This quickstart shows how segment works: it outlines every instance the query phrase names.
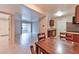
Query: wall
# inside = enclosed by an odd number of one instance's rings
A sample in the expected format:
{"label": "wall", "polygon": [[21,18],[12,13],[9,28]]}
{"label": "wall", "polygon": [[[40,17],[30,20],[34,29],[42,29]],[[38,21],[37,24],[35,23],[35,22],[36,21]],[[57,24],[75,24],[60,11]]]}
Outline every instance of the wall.
{"label": "wall", "polygon": [[40,32],[46,32],[46,18],[42,18],[44,19],[40,19],[39,23],[40,25]]}
{"label": "wall", "polygon": [[47,38],[47,17],[45,17],[39,20],[39,32],[41,33],[45,33],[45,34]]}
{"label": "wall", "polygon": [[15,33],[16,35],[20,35],[22,32],[22,28],[21,30],[22,26],[22,18],[21,14],[17,13],[15,13],[13,17],[14,17],[15,21],[14,20],[15,24]]}
{"label": "wall", "polygon": [[79,32],[79,24],[74,24],[71,22],[67,22],[67,27],[66,27],[68,32]]}
{"label": "wall", "polygon": [[37,35],[38,32],[39,34],[39,22],[32,22],[32,33],[33,35]]}
{"label": "wall", "polygon": [[32,27],[32,34],[37,36],[38,32],[39,32],[39,17],[38,13],[32,10],[31,11],[31,15]]}

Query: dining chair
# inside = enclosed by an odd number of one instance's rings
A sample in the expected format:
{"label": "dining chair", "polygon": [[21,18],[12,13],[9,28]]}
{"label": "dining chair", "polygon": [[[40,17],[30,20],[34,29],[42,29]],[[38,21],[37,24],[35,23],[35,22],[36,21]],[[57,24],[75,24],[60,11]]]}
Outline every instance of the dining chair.
{"label": "dining chair", "polygon": [[31,45],[30,48],[32,54],[36,54],[36,52],[33,45]]}
{"label": "dining chair", "polygon": [[66,40],[66,33],[64,32],[60,32],[60,38],[65,38]]}
{"label": "dining chair", "polygon": [[46,38],[45,33],[38,33],[37,37],[38,35],[38,41],[44,40]]}
{"label": "dining chair", "polygon": [[73,41],[73,34],[71,33],[67,33],[66,36],[66,40]]}

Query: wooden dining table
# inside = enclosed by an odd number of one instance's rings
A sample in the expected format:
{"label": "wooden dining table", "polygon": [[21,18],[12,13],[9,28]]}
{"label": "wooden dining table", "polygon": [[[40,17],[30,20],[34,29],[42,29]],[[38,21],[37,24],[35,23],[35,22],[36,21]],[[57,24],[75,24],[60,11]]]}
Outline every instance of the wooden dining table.
{"label": "wooden dining table", "polygon": [[79,54],[79,43],[74,42],[66,40],[62,40],[58,38],[47,38],[41,41],[39,41],[35,43],[36,47],[36,51],[38,55],[39,53],[40,55],[39,50],[45,54]]}

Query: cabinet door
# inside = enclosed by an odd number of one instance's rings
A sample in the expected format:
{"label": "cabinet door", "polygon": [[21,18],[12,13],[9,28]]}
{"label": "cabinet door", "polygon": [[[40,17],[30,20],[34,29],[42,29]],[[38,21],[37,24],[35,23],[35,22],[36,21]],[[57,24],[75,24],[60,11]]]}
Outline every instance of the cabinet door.
{"label": "cabinet door", "polygon": [[73,34],[69,33],[67,33],[66,36],[66,40],[74,41],[73,40]]}
{"label": "cabinet door", "polygon": [[75,12],[76,11],[75,13],[76,19],[75,18],[76,23],[79,23],[79,5],[77,5],[76,8]]}
{"label": "cabinet door", "polygon": [[77,37],[74,33],[73,37],[73,41],[76,42],[77,41]]}
{"label": "cabinet door", "polygon": [[79,35],[75,34],[74,33],[73,40],[74,42],[78,42],[79,44]]}

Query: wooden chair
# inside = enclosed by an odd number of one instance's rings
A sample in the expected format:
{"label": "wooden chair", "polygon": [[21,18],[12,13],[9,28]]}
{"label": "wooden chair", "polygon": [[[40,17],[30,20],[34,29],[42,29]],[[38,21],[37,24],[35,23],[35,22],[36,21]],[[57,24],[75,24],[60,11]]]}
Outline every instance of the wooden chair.
{"label": "wooden chair", "polygon": [[36,54],[36,51],[34,50],[34,46],[32,45],[31,44],[30,49],[32,54]]}
{"label": "wooden chair", "polygon": [[60,32],[60,38],[65,38],[66,40],[66,33],[64,32]]}
{"label": "wooden chair", "polygon": [[73,34],[71,33],[67,33],[66,36],[66,40],[73,41]]}
{"label": "wooden chair", "polygon": [[46,38],[45,33],[38,33],[37,37],[38,35],[38,41],[44,40]]}

